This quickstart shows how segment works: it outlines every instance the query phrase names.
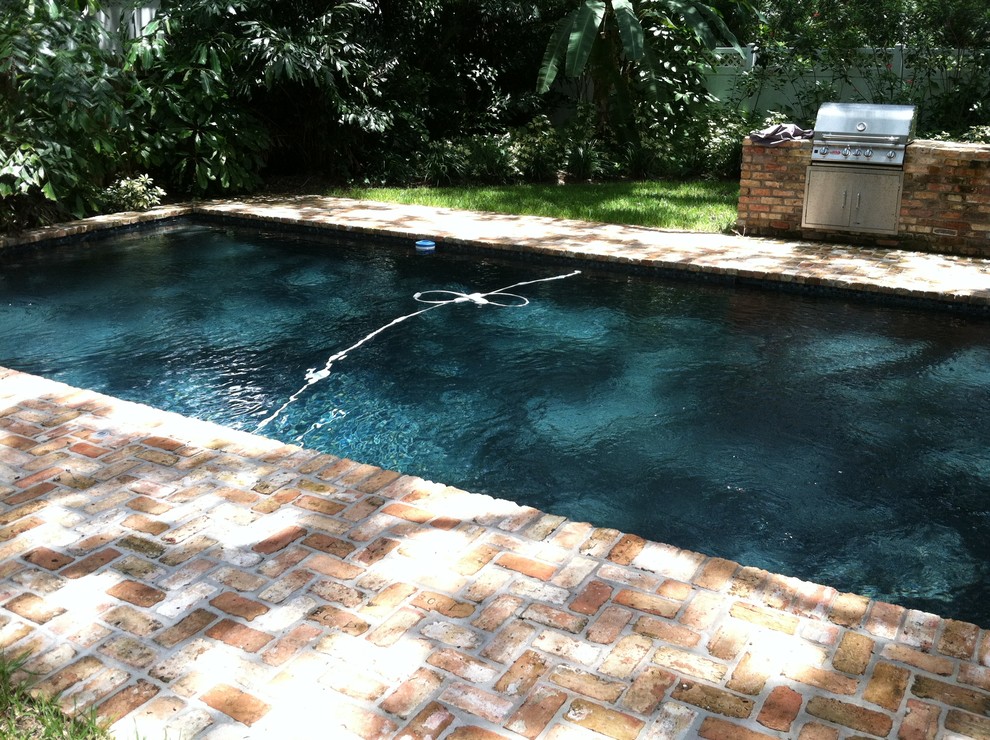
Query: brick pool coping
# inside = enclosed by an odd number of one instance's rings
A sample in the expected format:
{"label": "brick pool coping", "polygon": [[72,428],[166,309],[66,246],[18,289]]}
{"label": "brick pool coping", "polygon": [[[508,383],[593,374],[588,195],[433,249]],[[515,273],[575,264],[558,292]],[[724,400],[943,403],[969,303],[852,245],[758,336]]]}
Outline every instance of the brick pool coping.
{"label": "brick pool coping", "polygon": [[[95,708],[122,738],[346,737],[737,738],[990,738],[990,631],[584,523],[0,368],[0,647],[9,655],[25,653],[39,692],[61,692],[67,709]],[[540,219],[516,219],[332,200],[297,200],[195,206],[201,212],[324,223],[336,217],[361,230],[433,236],[497,233],[510,244],[523,243],[528,222],[534,248],[580,250],[613,259],[683,256],[690,269],[736,269],[748,259],[742,247],[750,243],[762,266],[776,243],[786,270],[798,247],[763,240],[631,230]],[[925,295],[967,273],[948,300],[987,301],[987,261],[952,258],[927,279],[911,254],[876,264],[851,247],[824,247],[800,277],[864,285],[864,271],[888,269],[898,289]],[[832,249],[838,277],[828,277],[817,261]],[[162,210],[151,217],[183,215],[184,208]],[[623,233],[638,241],[621,255]],[[665,253],[654,233],[673,244]]]}
{"label": "brick pool coping", "polygon": [[678,272],[698,273],[730,280],[751,280],[775,284],[859,292],[990,309],[990,259],[881,248],[866,248],[820,242],[779,240],[731,234],[694,233],[557,219],[471,212],[314,196],[277,197],[273,196],[170,206],[143,213],[118,214],[48,227],[17,236],[0,237],[0,250],[48,240],[86,235],[106,230],[185,216],[207,216],[363,234],[435,239],[440,250],[445,244],[470,246],[502,251]]}

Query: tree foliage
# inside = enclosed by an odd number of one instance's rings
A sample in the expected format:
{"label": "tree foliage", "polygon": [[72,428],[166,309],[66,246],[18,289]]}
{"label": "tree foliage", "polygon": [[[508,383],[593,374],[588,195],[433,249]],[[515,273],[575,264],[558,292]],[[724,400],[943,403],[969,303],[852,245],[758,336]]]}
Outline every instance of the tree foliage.
{"label": "tree foliage", "polygon": [[737,40],[717,9],[699,0],[582,0],[558,23],[547,44],[537,80],[537,91],[547,93],[561,73],[574,80],[585,78],[602,126],[612,126],[622,138],[635,144],[641,132],[636,115],[637,108],[643,105],[681,111],[685,103],[702,99],[703,68],[711,62],[710,52],[721,42],[739,48]]}
{"label": "tree foliage", "polygon": [[[990,6],[983,0],[818,0],[797,4],[783,0],[761,0],[765,21],[748,32],[758,51],[759,65],[746,92],[787,85],[796,90],[788,110],[796,120],[811,120],[821,102],[837,99],[843,89],[854,89],[857,98],[880,103],[912,103],[918,105],[924,128],[962,131],[971,126],[990,123],[990,106],[985,102],[990,95]],[[891,49],[904,49],[904,68],[892,62]]]}
{"label": "tree foliage", "polygon": [[[751,122],[713,106],[704,88],[715,44],[757,43],[762,65],[751,78],[752,85],[773,85],[825,66],[840,77],[872,63],[871,96],[886,102],[919,101],[928,120],[970,125],[988,123],[990,11],[982,0],[623,0],[162,0],[156,19],[135,38],[99,22],[100,4],[123,10],[139,0],[0,0],[0,228],[9,229],[69,215],[87,215],[122,202],[107,186],[120,181],[151,182],[179,198],[252,190],[274,174],[303,174],[356,182],[448,182],[472,178],[489,181],[731,172],[736,154],[732,144]],[[885,67],[882,59],[850,55],[850,47],[910,45],[912,78]],[[814,106],[834,81],[819,79],[802,91],[794,105]]]}
{"label": "tree foliage", "polygon": [[5,0],[0,21],[0,226],[8,229],[71,214],[78,217],[97,212],[104,206],[104,190],[113,180],[143,172],[155,173],[173,192],[198,194],[256,185],[266,133],[232,95],[233,86],[219,45],[195,51],[170,43],[168,18],[150,24],[138,38],[128,38],[122,29],[107,29],[96,14],[96,2],[60,3],[53,0]]}
{"label": "tree foliage", "polygon": [[570,0],[375,0],[370,47],[375,50],[375,61],[383,79],[381,92],[392,118],[388,130],[362,136],[363,162],[352,173],[356,178],[379,182],[416,168],[417,160],[429,149],[434,154],[442,148],[439,143],[477,135],[502,135],[510,127],[523,125],[545,109],[546,101],[535,93],[532,80],[540,58],[542,43]]}
{"label": "tree foliage", "polygon": [[34,2],[8,0],[0,17],[0,196],[4,222],[17,219],[17,206],[26,201],[50,201],[49,211],[82,215],[95,209],[96,190],[113,170],[115,160],[124,154],[127,146],[115,132],[134,130],[132,111],[120,90],[127,85],[121,69],[104,50],[107,33],[89,10],[81,15],[50,0]]}

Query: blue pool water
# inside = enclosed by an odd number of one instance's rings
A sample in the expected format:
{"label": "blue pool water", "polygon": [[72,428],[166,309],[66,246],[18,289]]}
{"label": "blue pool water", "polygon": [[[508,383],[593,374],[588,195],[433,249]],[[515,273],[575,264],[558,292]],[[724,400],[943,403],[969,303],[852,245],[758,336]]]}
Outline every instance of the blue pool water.
{"label": "blue pool water", "polygon": [[432,289],[475,293],[568,273],[573,269],[476,256],[416,255],[413,247],[394,249],[187,225],[164,231],[9,255],[0,260],[0,364],[249,431],[268,419],[264,434],[586,521],[897,603],[990,626],[990,320],[837,299],[583,271],[580,275],[514,288],[529,304],[507,308],[467,301],[444,305],[397,323],[335,361],[328,376],[307,386],[306,373],[395,319],[425,309],[413,296]]}

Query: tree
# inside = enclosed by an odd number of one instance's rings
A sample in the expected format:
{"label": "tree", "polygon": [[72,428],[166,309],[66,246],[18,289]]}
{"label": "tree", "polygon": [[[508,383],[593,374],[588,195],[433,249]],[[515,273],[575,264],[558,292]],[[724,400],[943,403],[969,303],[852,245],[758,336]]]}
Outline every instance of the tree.
{"label": "tree", "polygon": [[117,29],[106,29],[93,0],[64,3],[53,0],[6,0],[0,19],[0,226],[7,230],[52,220],[90,215],[102,209],[105,188],[118,178],[151,171],[174,192],[206,193],[212,190],[247,187],[256,183],[265,134],[233,96],[219,46],[195,58],[181,55],[182,45],[169,45],[167,16],[151,24],[136,40]]}
{"label": "tree", "polygon": [[[250,186],[264,164],[280,170],[331,166],[339,142],[351,131],[383,127],[386,116],[375,106],[375,78],[362,37],[369,10],[365,3],[315,0],[229,0],[163,0],[160,31],[154,43],[159,55],[143,70],[150,92],[158,98],[154,108],[172,115],[159,130],[170,136],[169,127],[195,131],[193,138],[185,137],[184,160],[177,174],[186,177],[192,172],[195,187],[203,192],[212,182],[225,188]],[[183,109],[179,100],[185,95],[193,103]],[[240,163],[225,173],[224,162]],[[211,149],[219,153],[215,158],[208,155]]]}
{"label": "tree", "polygon": [[109,50],[108,38],[90,3],[77,3],[83,11],[70,9],[52,0],[6,0],[0,18],[0,211],[0,225],[9,228],[34,221],[39,215],[51,218],[85,215],[99,209],[99,190],[117,170],[119,161],[127,156],[129,134],[136,126],[126,94],[129,84],[126,72]]}
{"label": "tree", "polygon": [[[689,94],[690,81],[677,75],[675,62],[696,66],[722,39],[739,50],[738,42],[716,9],[698,0],[632,0],[582,0],[576,7],[562,19],[551,36],[539,71],[537,90],[542,93],[548,92],[562,70],[570,79],[588,75],[593,100],[603,124],[610,120],[628,139],[635,135],[633,108],[635,103],[634,92],[649,103],[658,104]],[[692,45],[686,57],[682,53],[685,43]],[[744,0],[737,4],[749,6]]]}
{"label": "tree", "polygon": [[392,119],[387,130],[366,137],[365,174],[376,180],[379,172],[398,171],[414,162],[424,151],[458,138],[504,133],[510,127],[524,125],[543,109],[545,101],[533,91],[532,78],[547,34],[571,0],[373,0],[374,11],[367,42],[382,80],[380,92]]}
{"label": "tree", "polygon": [[[758,50],[758,66],[751,78],[748,92],[759,93],[762,89],[787,86],[793,91],[787,112],[793,119],[810,123],[822,101],[852,99],[880,103],[910,103],[919,106],[919,125],[926,130],[961,131],[970,126],[990,123],[990,107],[985,102],[990,95],[990,50],[986,47],[990,34],[990,8],[984,0],[814,0],[800,5],[782,0],[760,0],[765,19],[752,36]],[[890,49],[902,47],[906,65],[894,63]]]}

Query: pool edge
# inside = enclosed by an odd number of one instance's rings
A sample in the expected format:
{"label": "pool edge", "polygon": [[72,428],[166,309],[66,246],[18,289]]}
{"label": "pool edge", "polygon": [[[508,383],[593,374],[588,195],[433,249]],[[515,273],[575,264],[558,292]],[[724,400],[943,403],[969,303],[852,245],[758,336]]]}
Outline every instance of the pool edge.
{"label": "pool edge", "polygon": [[706,278],[729,284],[863,297],[895,304],[990,314],[990,260],[892,249],[882,250],[821,243],[783,241],[734,235],[671,231],[555,219],[459,211],[326,197],[302,196],[291,198],[270,197],[179,204],[144,212],[101,216],[0,238],[0,251],[107,234],[115,230],[145,227],[185,218],[240,224],[263,223],[270,228],[344,233],[398,239],[433,238],[441,252],[446,245],[501,254],[565,261],[593,262],[604,269],[641,270],[664,275]]}

